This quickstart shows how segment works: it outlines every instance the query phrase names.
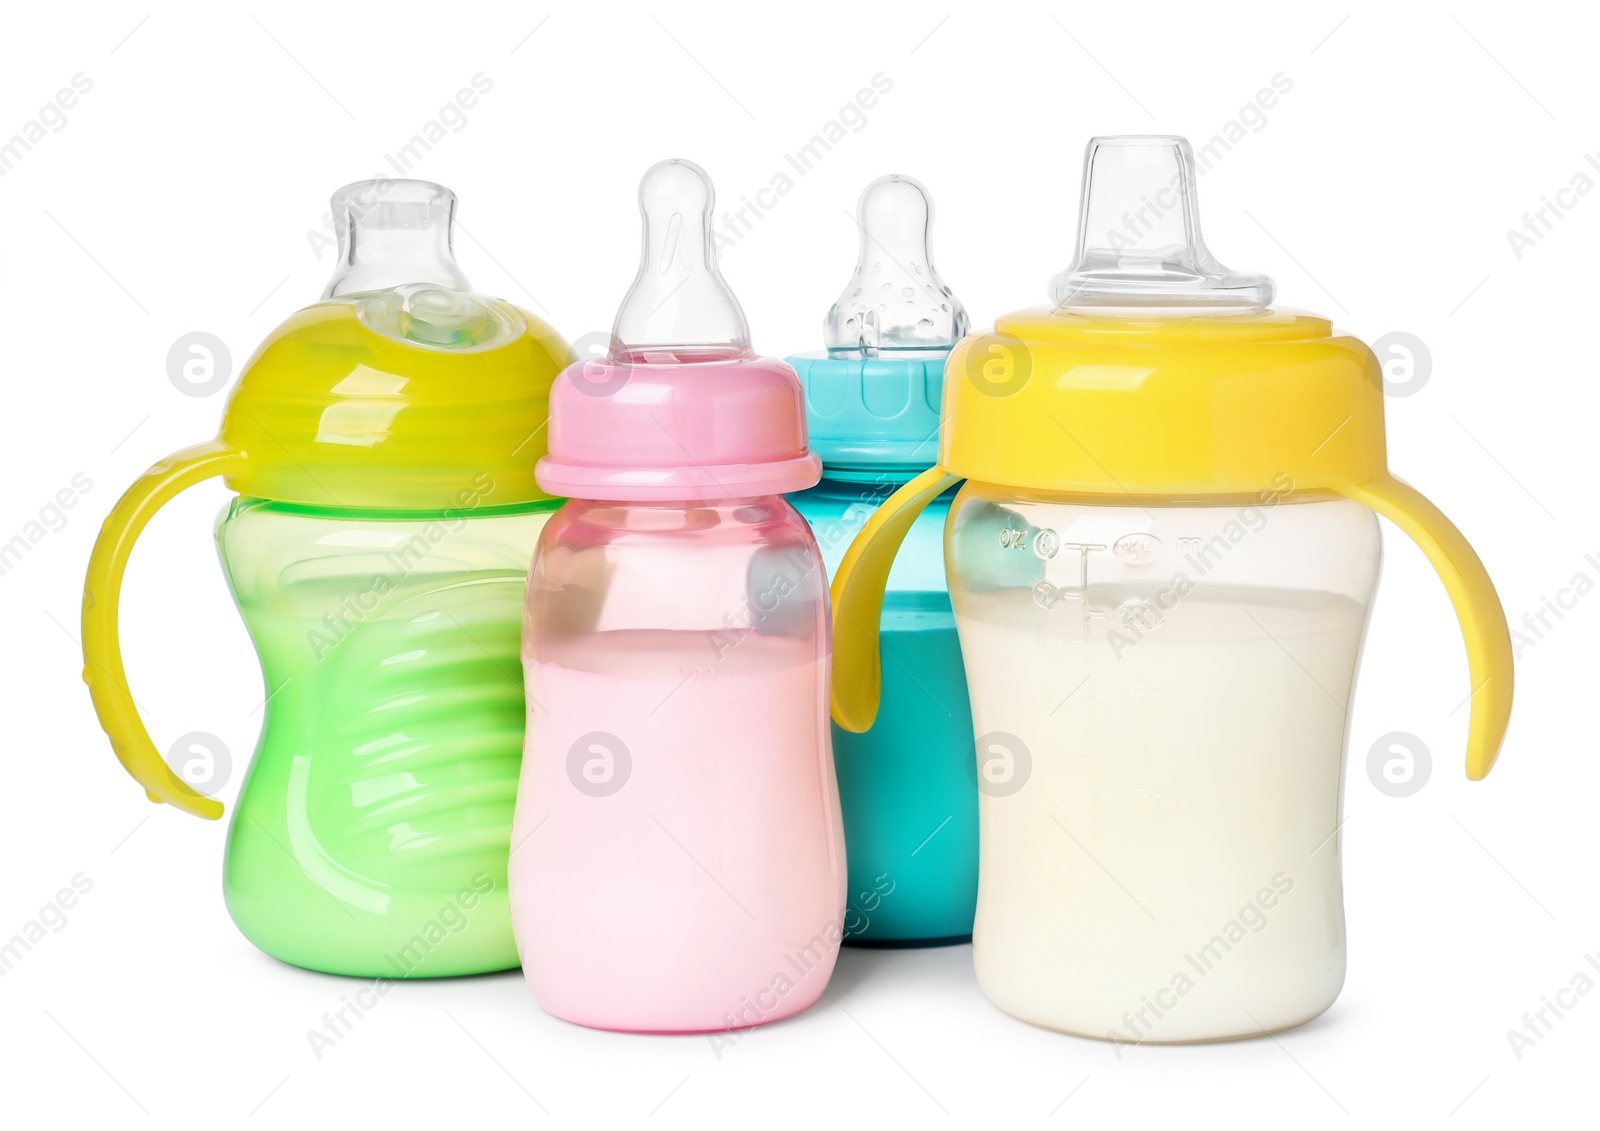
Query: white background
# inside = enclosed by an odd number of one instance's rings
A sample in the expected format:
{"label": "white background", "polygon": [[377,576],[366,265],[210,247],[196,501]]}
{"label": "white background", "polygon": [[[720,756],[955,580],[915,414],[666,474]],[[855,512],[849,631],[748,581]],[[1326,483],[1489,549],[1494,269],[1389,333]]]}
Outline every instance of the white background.
{"label": "white background", "polygon": [[[1585,196],[1519,259],[1505,234],[1600,156],[1593,25],[1580,5],[929,5],[618,7],[489,4],[15,6],[0,44],[0,139],[19,129],[80,71],[94,87],[0,182],[0,302],[5,400],[0,542],[11,538],[80,471],[93,487],[0,583],[8,728],[0,803],[0,938],[21,930],[79,872],[94,888],[0,983],[0,1118],[13,1127],[92,1119],[106,1124],[431,1125],[488,1117],[515,1125],[645,1118],[822,1124],[962,1120],[1201,1126],[1366,1124],[1494,1126],[1593,1117],[1600,992],[1585,998],[1518,1060],[1505,1035],[1600,952],[1594,722],[1600,597],[1586,597],[1519,659],[1517,709],[1498,771],[1483,784],[1462,777],[1466,664],[1447,598],[1416,548],[1387,527],[1385,569],[1354,708],[1344,827],[1351,964],[1345,993],[1323,1018],[1281,1037],[1210,1046],[1124,1050],[1031,1028],[989,1006],[973,980],[969,948],[845,953],[819,1006],[715,1054],[708,1039],[603,1035],[542,1015],[518,974],[400,986],[319,1062],[305,1038],[353,983],[285,967],[251,949],[224,913],[219,876],[225,827],[149,805],[113,760],[77,674],[81,576],[97,526],[122,488],[159,456],[214,434],[225,397],[185,396],[167,378],[165,355],[179,335],[203,329],[228,342],[236,367],[283,315],[317,297],[332,264],[310,246],[333,188],[374,173],[480,71],[494,88],[412,171],[460,193],[460,261],[476,287],[538,310],[570,338],[607,327],[636,266],[638,175],[666,155],[699,161],[727,203],[755,193],[879,71],[894,88],[722,261],[763,353],[818,348],[821,318],[854,265],[854,201],[865,182],[888,170],[915,174],[935,195],[937,264],[982,327],[998,313],[1044,301],[1044,281],[1069,260],[1083,144],[1092,133],[1173,132],[1209,139],[1281,71],[1294,86],[1201,182],[1209,244],[1226,264],[1272,272],[1283,304],[1321,310],[1366,339],[1407,330],[1430,346],[1434,371],[1416,395],[1388,399],[1391,464],[1442,506],[1480,549],[1514,623],[1581,573],[1600,581],[1600,526],[1593,506],[1597,192]],[[230,803],[260,722],[261,677],[215,561],[210,526],[226,495],[214,482],[183,496],[152,524],[131,564],[123,620],[131,681],[159,747],[197,729],[221,736],[235,756]],[[1385,797],[1364,771],[1373,740],[1398,729],[1433,751],[1433,778],[1411,798]]]}

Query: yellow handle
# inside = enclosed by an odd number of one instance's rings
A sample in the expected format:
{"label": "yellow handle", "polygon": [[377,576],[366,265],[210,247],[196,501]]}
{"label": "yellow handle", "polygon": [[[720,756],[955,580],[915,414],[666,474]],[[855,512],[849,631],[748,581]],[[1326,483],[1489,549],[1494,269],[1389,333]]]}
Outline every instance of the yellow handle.
{"label": "yellow handle", "polygon": [[140,718],[126,681],[118,632],[118,610],[122,579],[136,539],[157,510],[184,489],[213,476],[232,474],[243,467],[243,454],[217,441],[189,447],[155,464],[125,492],[106,519],[93,548],[85,583],[82,619],[82,639],[85,661],[84,676],[100,723],[124,769],[144,787],[151,801],[168,803],[197,816],[215,820],[224,812],[221,803],[197,793],[174,774],[154,746]]}
{"label": "yellow handle", "polygon": [[868,518],[844,556],[831,587],[834,646],[831,710],[833,719],[844,729],[858,734],[869,730],[875,720],[881,692],[879,629],[888,577],[896,554],[914,522],[929,503],[962,478],[936,465],[899,488]]}
{"label": "yellow handle", "polygon": [[1467,651],[1471,686],[1471,705],[1465,771],[1469,780],[1482,780],[1494,765],[1507,730],[1513,697],[1513,655],[1508,626],[1499,598],[1483,564],[1463,535],[1433,503],[1402,480],[1386,475],[1360,485],[1341,488],[1345,494],[1391,520],[1420,547],[1444,583],[1461,626]]}

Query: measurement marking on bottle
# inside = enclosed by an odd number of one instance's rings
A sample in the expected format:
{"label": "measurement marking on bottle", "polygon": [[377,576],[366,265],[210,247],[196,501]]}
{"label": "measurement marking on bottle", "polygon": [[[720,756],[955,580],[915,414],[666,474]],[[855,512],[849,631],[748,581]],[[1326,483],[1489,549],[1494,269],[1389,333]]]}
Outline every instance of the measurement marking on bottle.
{"label": "measurement marking on bottle", "polygon": [[1160,539],[1154,535],[1146,532],[1134,532],[1118,538],[1113,545],[1113,553],[1120,560],[1132,565],[1141,565],[1152,561],[1159,553],[1161,546]]}
{"label": "measurement marking on bottle", "polygon": [[1089,587],[1089,580],[1088,576],[1090,560],[1092,554],[1106,550],[1105,544],[1076,543],[1070,542],[1060,544],[1060,549],[1077,551],[1080,555],[1078,588],[1082,594],[1081,598],[1087,607],[1087,591]]}
{"label": "measurement marking on bottle", "polygon": [[999,541],[1002,548],[1007,549],[1018,549],[1023,547],[1026,534],[1025,530],[1007,528],[1001,531],[999,535]]}

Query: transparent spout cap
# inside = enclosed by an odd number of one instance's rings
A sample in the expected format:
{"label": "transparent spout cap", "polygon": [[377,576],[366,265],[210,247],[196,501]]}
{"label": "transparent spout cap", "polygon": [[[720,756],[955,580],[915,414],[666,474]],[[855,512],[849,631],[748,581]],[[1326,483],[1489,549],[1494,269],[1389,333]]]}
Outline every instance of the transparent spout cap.
{"label": "transparent spout cap", "polygon": [[1085,159],[1076,259],[1050,282],[1050,296],[1057,309],[1087,313],[1172,316],[1186,313],[1241,313],[1266,308],[1274,296],[1274,283],[1267,275],[1232,271],[1210,254],[1201,235],[1196,191],[1197,173],[1192,147],[1183,137],[1130,135],[1092,138]]}
{"label": "transparent spout cap", "polygon": [[458,291],[468,291],[471,286],[453,259],[452,242],[456,194],[443,186],[420,180],[374,180],[352,183],[336,191],[330,202],[339,245],[339,261],[323,297],[328,298],[387,289],[407,284],[431,283]]}
{"label": "transparent spout cap", "polygon": [[705,170],[684,159],[668,159],[653,166],[643,176],[638,194],[643,223],[641,261],[637,276],[619,308],[613,328],[610,360],[632,363],[680,363],[753,357],[744,312],[718,271],[713,239],[712,216],[715,191]]}
{"label": "transparent spout cap", "polygon": [[474,294],[453,256],[453,224],[457,196],[449,189],[427,181],[402,179],[356,182],[337,191],[330,202],[339,242],[339,262],[323,298],[359,297],[358,315],[370,326],[389,337],[440,348],[457,349],[496,345],[521,331],[506,308]]}
{"label": "transparent spout cap", "polygon": [[856,218],[861,234],[859,258],[854,275],[824,321],[824,339],[830,353],[874,354],[880,351],[915,350],[949,351],[969,330],[969,318],[963,306],[937,274],[931,252],[932,203],[924,186],[909,176],[893,173],[874,180],[862,193]]}

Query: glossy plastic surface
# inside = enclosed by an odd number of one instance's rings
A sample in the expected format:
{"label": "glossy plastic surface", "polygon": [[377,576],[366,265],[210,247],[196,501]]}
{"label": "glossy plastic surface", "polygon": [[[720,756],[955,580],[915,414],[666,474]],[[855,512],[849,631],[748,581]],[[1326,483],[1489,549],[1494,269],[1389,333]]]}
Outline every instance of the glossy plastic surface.
{"label": "glossy plastic surface", "polygon": [[973,959],[986,994],[1008,1012],[1038,1025],[1116,1041],[1176,1042],[1250,1036],[1303,1023],[1331,1005],[1344,981],[1345,955],[1339,829],[1342,774],[1353,682],[1380,560],[1377,520],[1370,510],[1349,500],[1299,501],[1287,482],[1262,499],[1213,506],[1093,505],[968,483],[953,506],[946,547],[955,611],[971,687],[982,797],[981,880]]}
{"label": "glossy plastic surface", "polygon": [[127,681],[121,653],[118,627],[122,580],[138,536],[160,508],[186,488],[237,469],[242,461],[238,452],[218,441],[193,446],[156,463],[128,488],[105,519],[94,546],[86,574],[82,612],[83,675],[100,724],[122,766],[144,790],[149,801],[170,804],[191,814],[215,821],[224,812],[221,803],[201,795],[171,771],[145,729]]}
{"label": "glossy plastic surface", "polygon": [[830,473],[864,473],[868,478],[880,471],[918,472],[933,464],[937,454],[945,354],[934,350],[914,356],[882,354],[854,356],[837,355],[819,351],[785,358],[797,374],[804,389],[809,444]]}
{"label": "glossy plastic surface", "polygon": [[592,1027],[653,1032],[710,1031],[747,1026],[788,1016],[814,1002],[828,981],[845,928],[844,852],[826,716],[829,634],[825,580],[815,541],[802,518],[779,497],[682,507],[571,500],[551,521],[541,539],[529,579],[523,651],[528,693],[527,738],[511,853],[512,913],[525,974],[541,1005],[556,1016]]}
{"label": "glossy plastic surface", "polygon": [[538,483],[547,491],[577,498],[670,502],[753,497],[811,487],[820,475],[820,459],[808,449],[801,390],[794,371],[781,360],[753,356],[740,360],[650,364],[622,364],[600,361],[579,362],[565,370],[552,389],[548,455],[537,464]]}
{"label": "glossy plastic surface", "polygon": [[404,285],[392,290],[329,300],[293,313],[259,348],[230,396],[219,438],[243,457],[225,482],[239,494],[317,506],[438,509],[456,505],[456,496],[480,473],[494,477],[500,497],[508,502],[549,498],[536,485],[532,467],[545,450],[549,389],[570,355],[564,340],[535,316],[491,297]]}
{"label": "glossy plastic surface", "polygon": [[518,635],[527,564],[554,502],[492,510],[493,484],[485,480],[471,507],[435,514],[354,513],[237,499],[218,523],[217,539],[226,574],[260,657],[265,685],[263,729],[230,825],[223,883],[228,909],[253,944],[283,961],[331,973],[399,978],[479,973],[517,966],[507,904],[506,864],[524,722]]}
{"label": "glossy plastic surface", "polygon": [[[884,661],[882,706],[871,729],[862,735],[831,726],[849,863],[847,941],[864,943],[902,943],[958,940],[970,936],[977,895],[978,819],[972,724],[967,687],[943,566],[943,534],[950,498],[933,502],[915,523],[889,577],[880,640]],[[836,569],[850,539],[896,484],[887,476],[852,483],[829,479],[789,499],[814,530],[830,573]]]}

